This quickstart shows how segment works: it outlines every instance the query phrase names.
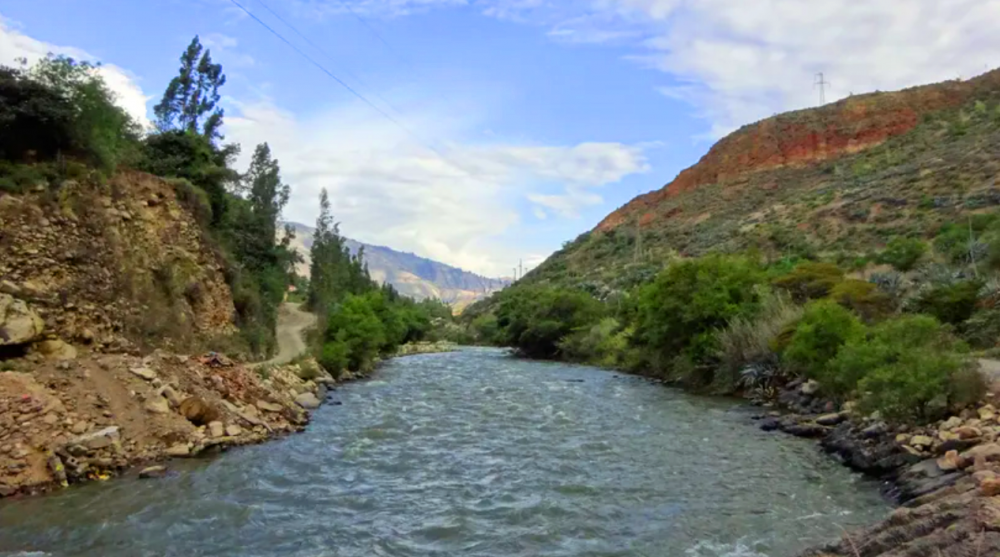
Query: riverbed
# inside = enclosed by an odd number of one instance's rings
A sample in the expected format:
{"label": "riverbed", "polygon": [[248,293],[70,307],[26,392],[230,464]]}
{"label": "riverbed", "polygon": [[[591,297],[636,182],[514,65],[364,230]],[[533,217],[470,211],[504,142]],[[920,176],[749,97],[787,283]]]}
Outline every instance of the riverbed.
{"label": "riverbed", "polygon": [[637,378],[588,367],[520,360],[494,349],[466,349],[459,352],[413,356],[389,361],[369,380],[344,386],[331,394],[332,403],[317,410],[306,432],[263,445],[236,449],[215,457],[174,463],[171,476],[156,480],[122,479],[76,487],[43,497],[0,501],[0,555],[124,556],[523,556],[790,557],[805,548],[837,538],[844,529],[874,523],[891,508],[874,483],[848,471],[820,452],[813,442],[758,430],[748,419],[753,410],[734,400],[693,396]]}

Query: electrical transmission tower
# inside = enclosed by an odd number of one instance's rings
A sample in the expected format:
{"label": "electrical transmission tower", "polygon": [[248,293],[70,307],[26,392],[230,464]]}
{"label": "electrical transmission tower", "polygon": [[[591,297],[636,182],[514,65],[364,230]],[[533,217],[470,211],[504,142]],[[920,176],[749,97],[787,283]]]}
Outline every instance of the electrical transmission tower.
{"label": "electrical transmission tower", "polygon": [[826,81],[823,72],[819,72],[821,73],[816,74],[816,82],[814,83],[814,87],[819,87],[820,103],[821,106],[826,104],[825,90],[826,86],[830,85],[830,82]]}

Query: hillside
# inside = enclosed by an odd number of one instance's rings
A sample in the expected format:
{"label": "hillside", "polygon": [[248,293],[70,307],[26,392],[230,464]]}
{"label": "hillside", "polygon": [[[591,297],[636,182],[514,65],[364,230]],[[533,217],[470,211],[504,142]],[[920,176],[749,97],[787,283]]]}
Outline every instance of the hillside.
{"label": "hillside", "polygon": [[[501,279],[491,279],[454,267],[409,253],[400,252],[387,247],[365,244],[347,238],[347,246],[355,255],[363,245],[365,258],[372,278],[381,283],[389,283],[402,294],[417,299],[437,298],[460,310],[468,304],[502,288],[506,283]],[[297,266],[297,272],[304,277],[309,275],[309,249],[312,243],[313,228],[299,223],[289,223],[297,234],[292,246],[303,256],[305,261]]]}
{"label": "hillside", "polygon": [[673,256],[698,255],[712,250],[733,251],[754,247],[769,255],[826,255],[843,262],[879,249],[892,235],[930,236],[941,223],[961,219],[963,215],[1000,203],[994,181],[1000,168],[1000,71],[992,71],[973,79],[855,96],[822,107],[781,114],[744,127],[719,141],[703,158],[661,189],[639,196],[606,217],[593,230],[578,237],[527,276],[527,280],[602,288],[626,287],[649,278]]}

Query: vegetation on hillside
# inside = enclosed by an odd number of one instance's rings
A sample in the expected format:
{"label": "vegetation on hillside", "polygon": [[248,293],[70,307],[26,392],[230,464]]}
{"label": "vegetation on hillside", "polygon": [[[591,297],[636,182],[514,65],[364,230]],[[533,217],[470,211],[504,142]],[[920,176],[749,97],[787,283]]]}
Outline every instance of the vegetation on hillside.
{"label": "vegetation on hillside", "polygon": [[[757,251],[675,259],[651,280],[623,291],[593,291],[527,282],[514,286],[469,309],[462,318],[479,341],[512,347],[524,356],[585,362],[639,373],[717,393],[742,393],[761,398],[774,397],[779,387],[797,378],[816,379],[830,399],[857,401],[861,408],[895,421],[924,422],[969,405],[982,395],[984,387],[975,367],[969,345],[988,351],[1000,348],[1000,313],[995,309],[1000,293],[1000,261],[960,256],[971,251],[986,254],[1000,248],[1000,235],[989,234],[1000,216],[994,213],[980,217],[964,240],[949,226],[942,226],[930,242],[892,241],[861,272],[828,260],[800,258],[797,254],[769,261]],[[892,263],[893,269],[874,261]]]}
{"label": "vegetation on hillside", "polygon": [[[394,349],[398,344],[428,336],[432,320],[445,321],[452,319],[447,308],[432,301],[418,304],[372,282],[360,256],[351,257],[330,214],[330,204],[324,190],[309,283],[295,277],[292,268],[299,257],[289,247],[293,232],[278,235],[281,214],[290,196],[290,186],[282,181],[280,166],[266,142],[256,146],[246,172],[234,168],[240,145],[223,143],[224,112],[219,103],[226,79],[222,66],[214,61],[196,36],[181,56],[179,69],[154,108],[155,130],[144,130],[120,108],[93,65],[64,57],[49,57],[31,67],[0,67],[0,192],[19,193],[34,189],[42,177],[54,187],[68,178],[105,182],[118,168],[133,168],[169,179],[178,199],[201,223],[203,237],[218,250],[232,294],[239,333],[237,345],[226,346],[260,359],[274,353],[277,309],[292,284],[308,296],[308,305],[323,317],[322,346],[318,351],[332,372],[370,367],[375,358]],[[199,292],[170,288],[169,296],[197,297]],[[155,305],[169,310],[169,299]]]}

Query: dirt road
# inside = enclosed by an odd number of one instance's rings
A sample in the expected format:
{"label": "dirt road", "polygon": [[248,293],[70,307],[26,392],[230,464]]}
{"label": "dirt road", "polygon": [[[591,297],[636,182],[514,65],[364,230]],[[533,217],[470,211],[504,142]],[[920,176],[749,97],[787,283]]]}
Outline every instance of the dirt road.
{"label": "dirt road", "polygon": [[299,303],[283,303],[279,310],[276,334],[279,350],[277,356],[259,365],[278,365],[286,363],[306,351],[307,347],[303,339],[303,331],[316,323],[316,316],[303,310]]}

